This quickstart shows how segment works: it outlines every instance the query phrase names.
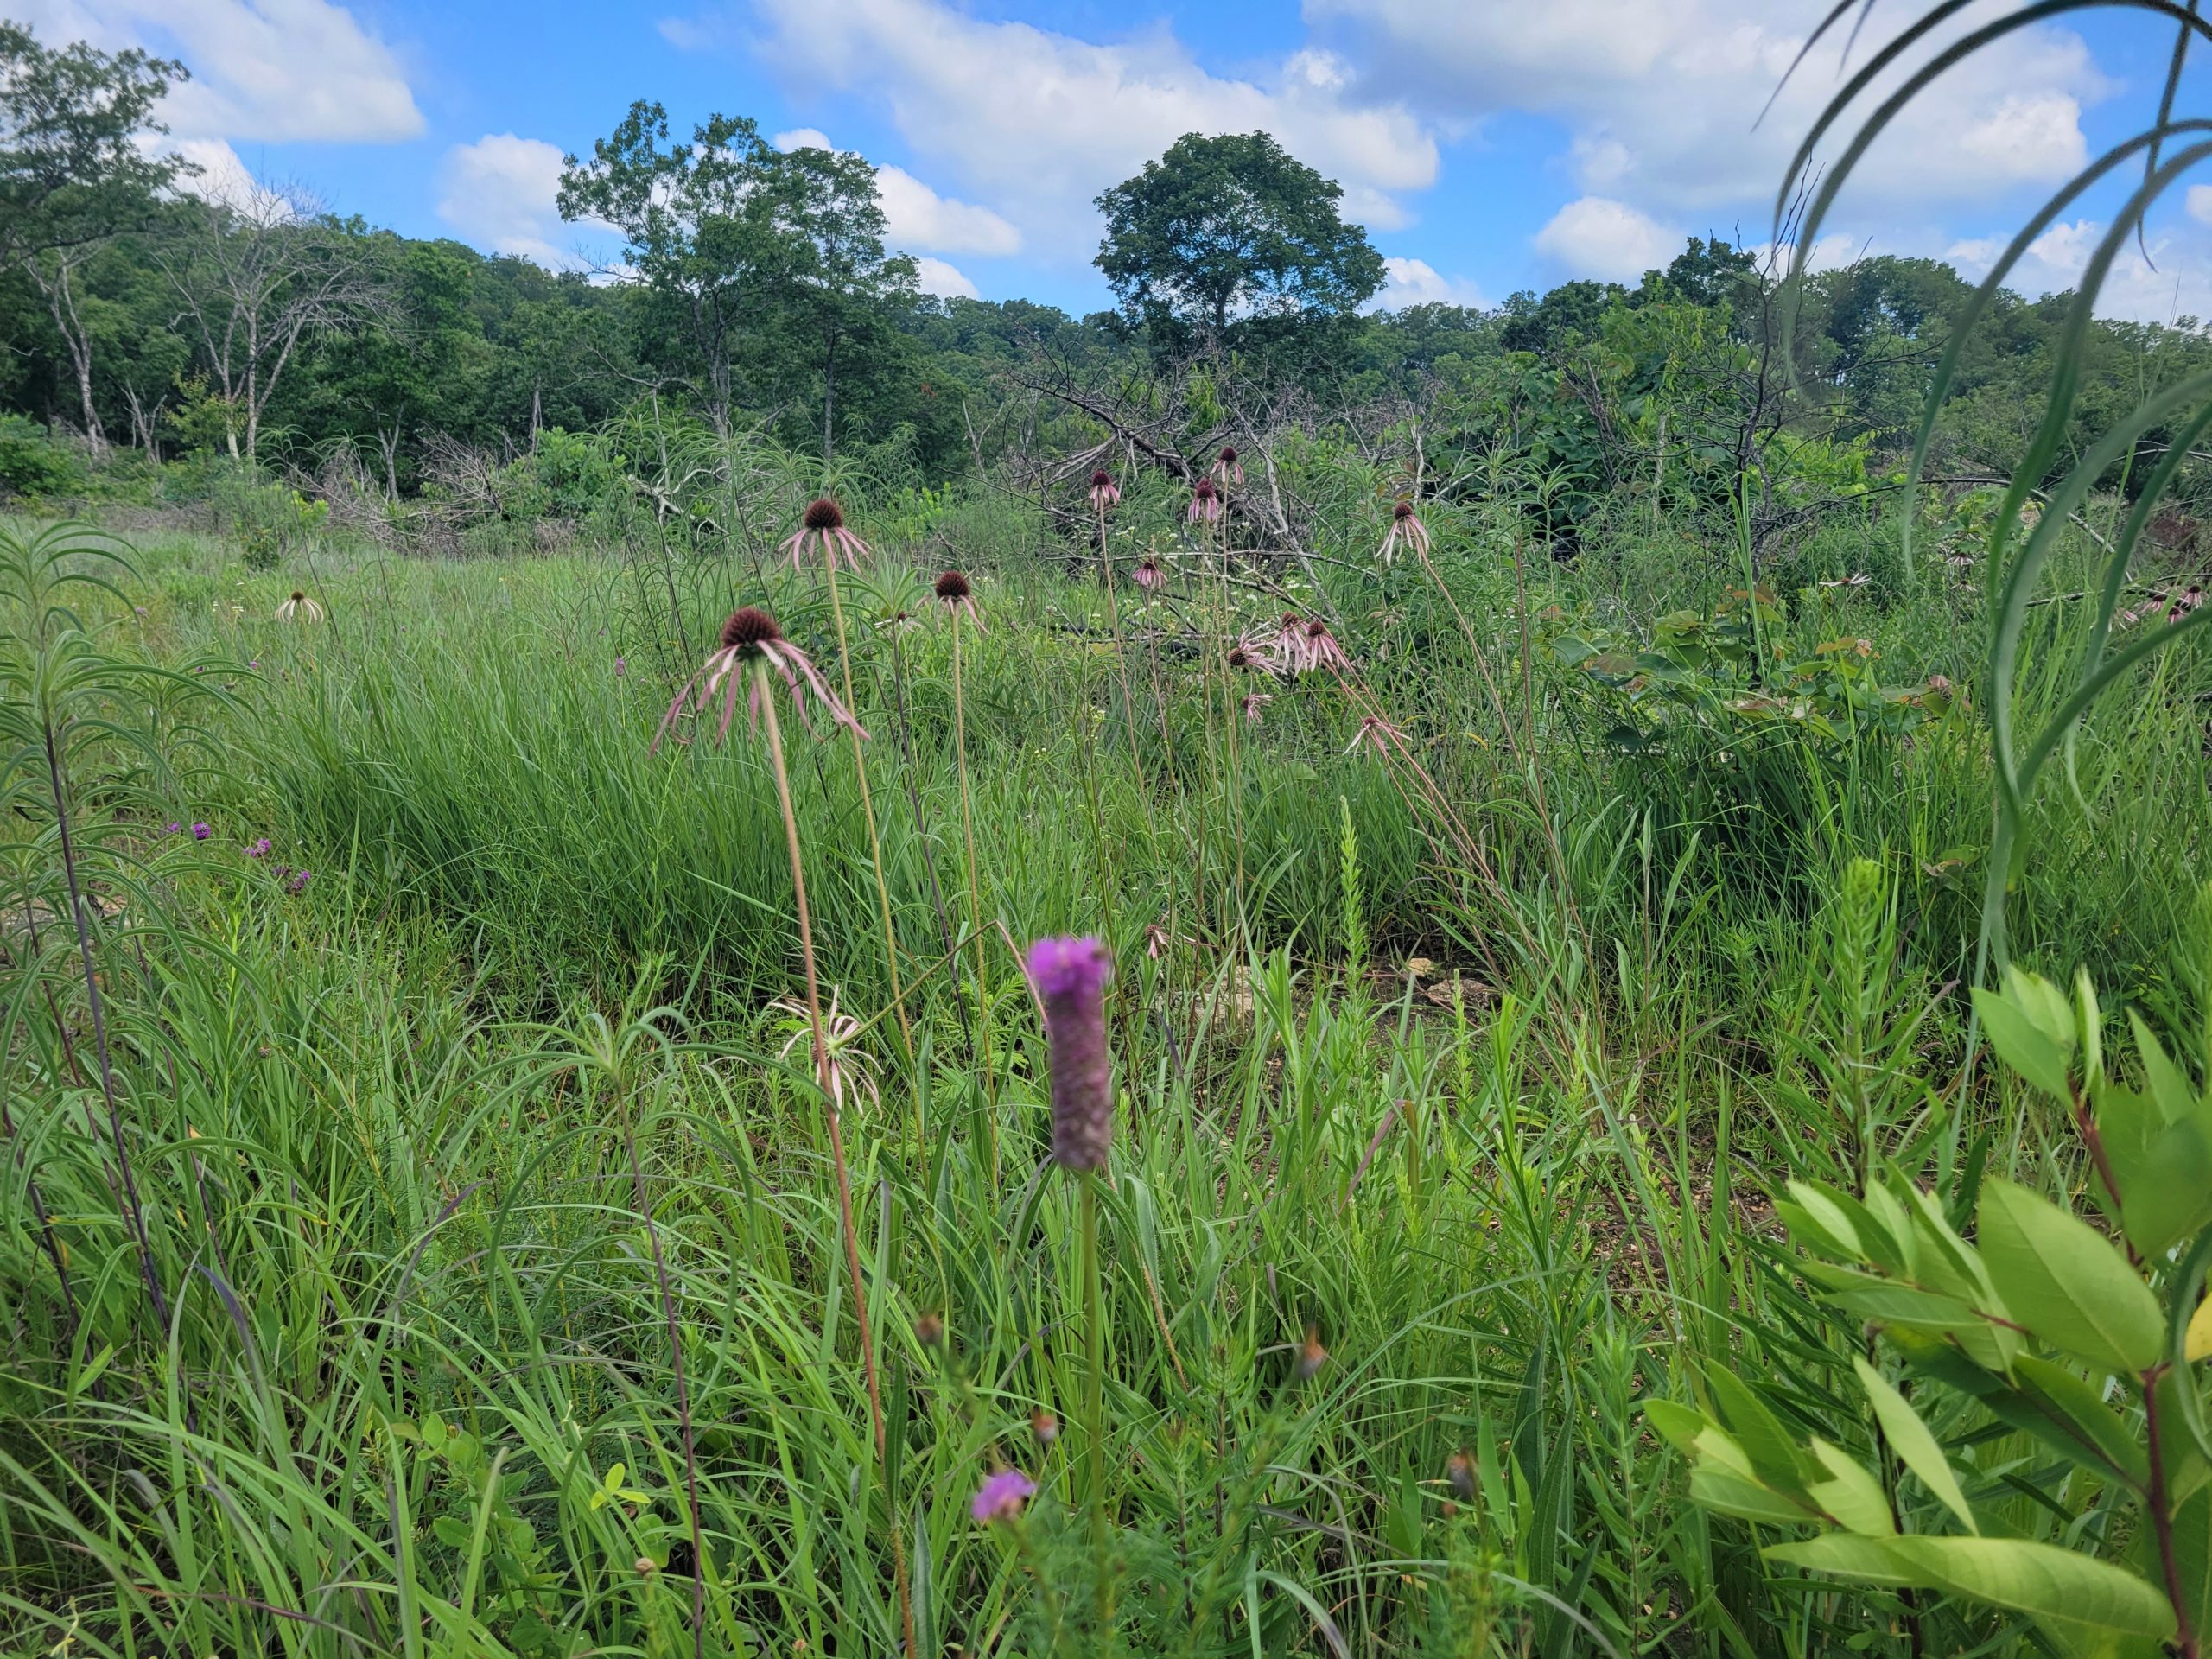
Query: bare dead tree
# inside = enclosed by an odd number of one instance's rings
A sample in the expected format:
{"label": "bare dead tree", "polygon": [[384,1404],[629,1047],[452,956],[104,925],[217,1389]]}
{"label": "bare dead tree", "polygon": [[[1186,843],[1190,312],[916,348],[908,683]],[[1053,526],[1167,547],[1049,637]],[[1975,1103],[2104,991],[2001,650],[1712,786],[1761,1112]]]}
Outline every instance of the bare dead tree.
{"label": "bare dead tree", "polygon": [[23,268],[47,302],[50,316],[63,343],[80,400],[84,436],[95,455],[105,452],[107,443],[93,390],[93,342],[78,311],[73,273],[102,245],[96,239],[49,250],[24,262]]}
{"label": "bare dead tree", "polygon": [[265,410],[303,340],[349,333],[392,315],[396,302],[366,238],[328,219],[318,200],[297,185],[250,181],[212,194],[204,200],[198,230],[179,250],[160,257],[183,304],[178,325],[189,323],[198,336],[217,390],[233,415],[226,435],[233,457],[256,458]]}

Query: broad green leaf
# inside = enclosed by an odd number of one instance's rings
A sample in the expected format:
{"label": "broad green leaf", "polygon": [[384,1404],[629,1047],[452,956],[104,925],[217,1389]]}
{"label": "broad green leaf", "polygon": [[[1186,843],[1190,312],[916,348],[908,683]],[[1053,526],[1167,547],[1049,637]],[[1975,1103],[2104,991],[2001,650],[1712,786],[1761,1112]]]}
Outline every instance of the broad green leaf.
{"label": "broad green leaf", "polygon": [[2145,1450],[2119,1417],[2104,1402],[2097,1389],[2062,1366],[2034,1356],[2024,1356],[2016,1363],[2012,1375],[2024,1402],[2088,1452],[2094,1460],[2140,1488],[2147,1480],[2148,1463]]}
{"label": "broad green leaf", "polygon": [[2168,1125],[2153,1141],[2139,1171],[2131,1176],[2114,1173],[2123,1183],[2122,1224],[2140,1253],[2155,1258],[2212,1222],[2212,1112]]}
{"label": "broad green leaf", "polygon": [[2143,1580],[2107,1561],[2055,1546],[2012,1539],[1917,1535],[1885,1539],[1833,1534],[1807,1541],[1769,1548],[1764,1554],[1772,1560],[1866,1581],[1929,1588],[1992,1604],[2052,1622],[2163,1640],[2177,1629],[2173,1610],[2162,1593]]}
{"label": "broad green leaf", "polygon": [[1827,1440],[1815,1436],[1809,1444],[1812,1453],[1828,1477],[1808,1484],[1808,1496],[1839,1523],[1853,1533],[1884,1535],[1894,1535],[1895,1528],[1886,1494],[1874,1475]]}
{"label": "broad green leaf", "polygon": [[1749,1479],[1711,1467],[1701,1466],[1692,1471],[1689,1491],[1692,1500],[1703,1508],[1744,1519],[1772,1524],[1802,1525],[1819,1519],[1816,1511]]}
{"label": "broad green leaf", "polygon": [[1779,1420],[1751,1388],[1732,1371],[1715,1368],[1708,1376],[1708,1384],[1726,1425],[1748,1458],[1752,1472],[1763,1483],[1782,1492],[1797,1494],[1811,1472],[1805,1458]]}
{"label": "broad green leaf", "polygon": [[1678,1402],[1656,1397],[1644,1402],[1644,1414],[1650,1428],[1687,1455],[1691,1454],[1699,1434],[1707,1427],[1708,1420],[1700,1412]]}
{"label": "broad green leaf", "polygon": [[2129,1016],[2150,1093],[2164,1123],[2176,1123],[2196,1114],[2201,1103],[2197,1093],[2182,1071],[2168,1056],[2157,1038],[2135,1011],[2130,1009]]}
{"label": "broad green leaf", "polygon": [[1993,1178],[1986,1183],[1980,1208],[1980,1243],[1983,1259],[2010,1315],[2052,1345],[2108,1370],[2137,1375],[2156,1363],[2164,1348],[2164,1325],[2156,1300],[2113,1244],[2082,1221],[2015,1183]]}
{"label": "broad green leaf", "polygon": [[2005,997],[1978,987],[1973,993],[1974,1005],[1992,1047],[2005,1065],[2037,1089],[2061,1100],[2070,1099],[2069,1051],[2037,1028],[2032,1019]]}
{"label": "broad green leaf", "polygon": [[1777,1203],[1777,1211],[1799,1246],[1844,1261],[1856,1262],[1866,1258],[1866,1253],[1851,1218],[1820,1189],[1795,1179],[1788,1184],[1789,1199]]}
{"label": "broad green leaf", "polygon": [[1854,1367],[1885,1433],[1901,1460],[1971,1533],[1979,1533],[1980,1527],[1937,1441],[1904,1395],[1863,1358],[1854,1357]]}

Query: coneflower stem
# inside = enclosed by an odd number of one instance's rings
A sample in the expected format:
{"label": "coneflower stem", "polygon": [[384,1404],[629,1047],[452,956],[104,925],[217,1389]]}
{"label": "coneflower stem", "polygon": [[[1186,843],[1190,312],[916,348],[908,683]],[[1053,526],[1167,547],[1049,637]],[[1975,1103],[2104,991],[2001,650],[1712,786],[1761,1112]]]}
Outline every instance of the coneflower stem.
{"label": "coneflower stem", "polygon": [[963,681],[959,610],[949,607],[951,631],[952,675],[955,705],[956,753],[959,776],[970,915],[969,919],[974,942],[979,1045],[989,1108],[987,1122],[993,1185],[998,1179],[998,1152],[995,1115],[995,1089],[991,1049],[989,1006],[986,974],[985,940],[981,923],[979,880],[976,849],[971,793],[964,730],[964,695]]}
{"label": "coneflower stem", "polygon": [[[887,963],[893,1001],[911,1076],[915,1062],[915,1052],[900,978],[897,945],[877,823],[874,815],[868,767],[858,728],[848,726],[878,893]],[[838,642],[845,707],[849,710],[855,708],[849,647],[837,578],[836,544],[826,541],[829,589]]]}
{"label": "coneflower stem", "polygon": [[1087,1320],[1085,1398],[1086,1504],[1090,1511],[1098,1639],[1103,1644],[1110,1639],[1112,1598],[1103,1398],[1104,1317],[1097,1231],[1097,1172],[1086,1170],[1079,1172],[1081,1245]]}
{"label": "coneflower stem", "polygon": [[1145,796],[1145,784],[1137,742],[1126,658],[1126,647],[1119,621],[1113,570],[1108,549],[1105,507],[1102,504],[1097,510],[1103,582],[1110,630],[1116,644],[1116,660],[1124,710],[1125,729],[1130,749],[1133,771],[1141,800]]}
{"label": "coneflower stem", "polygon": [[[873,1341],[870,1313],[857,1246],[849,1175],[836,1102],[823,1090],[839,1199],[841,1222],[880,1474],[882,1480],[906,1655],[918,1654],[899,1508],[891,1480],[887,1433]],[[772,688],[763,685],[761,697],[775,782],[784,821],[799,932],[817,1083],[827,1072],[828,1048],[820,1007],[818,982],[798,835]],[[765,675],[765,664],[755,664],[751,671]]]}

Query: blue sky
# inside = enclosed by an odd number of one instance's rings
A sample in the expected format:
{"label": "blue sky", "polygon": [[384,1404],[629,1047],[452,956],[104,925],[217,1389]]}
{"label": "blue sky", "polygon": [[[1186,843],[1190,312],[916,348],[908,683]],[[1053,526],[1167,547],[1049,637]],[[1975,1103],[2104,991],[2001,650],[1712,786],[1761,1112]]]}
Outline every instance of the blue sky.
{"label": "blue sky", "polygon": [[[613,255],[603,233],[560,222],[551,203],[561,156],[608,131],[635,97],[659,99],[680,124],[716,111],[753,115],[766,131],[860,150],[878,164],[893,235],[940,291],[1044,300],[1079,313],[1103,306],[1092,198],[1188,130],[1267,130],[1345,187],[1347,204],[1391,263],[1390,302],[1440,297],[1484,304],[1578,275],[1631,279],[1694,232],[1764,242],[1782,164],[1838,79],[1838,55],[1822,49],[1760,122],[1758,113],[1826,0],[1236,0],[1135,7],[1086,0],[692,0],[645,6],[501,0],[30,0],[41,34],[146,45],[185,59],[195,76],[168,110],[175,144],[205,166],[211,188],[238,188],[244,175],[304,185],[331,207],[417,235],[442,234],[561,264]],[[2171,41],[2151,18],[2104,15],[2024,33],[1957,71],[1871,156],[1818,252],[1833,261],[1866,249],[1950,257],[1971,275],[2028,208],[2153,105]],[[2111,308],[2138,316],[2212,313],[2212,189],[2177,198],[2153,231],[2154,267],[2133,257],[2115,276]],[[2030,290],[2066,286],[2116,202],[2109,192],[2058,226],[2021,274]],[[1883,0],[1858,52],[1918,11],[1917,0]]]}

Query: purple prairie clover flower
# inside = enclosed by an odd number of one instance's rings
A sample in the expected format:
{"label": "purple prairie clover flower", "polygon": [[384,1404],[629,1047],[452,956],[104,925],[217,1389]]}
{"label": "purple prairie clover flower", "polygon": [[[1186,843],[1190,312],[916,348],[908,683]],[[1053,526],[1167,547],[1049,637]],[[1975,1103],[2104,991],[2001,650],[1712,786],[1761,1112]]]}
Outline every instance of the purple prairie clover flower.
{"label": "purple prairie clover flower", "polygon": [[810,692],[836,721],[865,740],[868,734],[836,699],[808,655],[784,637],[773,616],[761,608],[744,606],[729,616],[720,632],[720,646],[676,695],[651,746],[655,750],[683,717],[707,715],[719,694],[723,707],[715,734],[716,742],[726,741],[741,689],[747,690],[748,709],[755,729],[768,690],[766,671],[772,667],[784,680],[804,725],[812,733],[805,700]]}
{"label": "purple prairie clover flower", "polygon": [[1112,968],[1106,948],[1096,938],[1049,937],[1033,943],[1027,959],[1028,974],[1044,1009],[1048,1050],[1054,1159],[1067,1172],[1096,1172],[1105,1168],[1112,1133],[1112,1080],[1102,995]]}
{"label": "purple prairie clover flower", "polygon": [[1428,533],[1411,501],[1400,499],[1394,506],[1391,524],[1378,552],[1379,562],[1386,567],[1392,564],[1401,547],[1409,548],[1424,557],[1431,547]]}
{"label": "purple prairie clover flower", "polygon": [[1094,471],[1090,482],[1089,499],[1094,510],[1102,513],[1120,503],[1121,493],[1109,472],[1101,468]]}
{"label": "purple prairie clover flower", "polygon": [[270,842],[268,837],[263,836],[248,845],[245,850],[247,857],[257,859],[265,856],[270,849]]}
{"label": "purple prairie clover flower", "polygon": [[1136,585],[1147,591],[1158,591],[1166,585],[1166,574],[1155,557],[1148,556],[1137,563],[1132,574]]}
{"label": "purple prairie clover flower", "polygon": [[205,841],[212,836],[212,829],[207,823],[195,821],[191,826],[191,834],[195,841]]}
{"label": "purple prairie clover flower", "polygon": [[935,595],[946,607],[948,612],[963,617],[980,633],[988,632],[974,601],[972,587],[966,576],[957,569],[946,569],[937,578],[934,588]]}
{"label": "purple prairie clover flower", "polygon": [[618,657],[613,663],[613,675],[619,678],[625,677],[626,674],[626,658]]}
{"label": "purple prairie clover flower", "polygon": [[1186,522],[1193,524],[1218,522],[1222,516],[1222,500],[1216,490],[1213,478],[1203,475],[1196,482],[1192,498],[1186,511]]}
{"label": "purple prairie clover flower", "polygon": [[796,571],[804,568],[809,551],[819,555],[833,572],[841,558],[853,569],[859,570],[862,559],[870,554],[867,544],[848,526],[840,505],[826,495],[812,501],[804,511],[800,530],[781,544]]}
{"label": "purple prairie clover flower", "polygon": [[1236,451],[1233,447],[1224,445],[1210,471],[1210,476],[1222,485],[1236,484],[1240,486],[1245,482],[1245,474]]}
{"label": "purple prairie clover flower", "polygon": [[172,835],[179,833],[183,827],[181,822],[172,821],[166,825],[165,833]]}
{"label": "purple prairie clover flower", "polygon": [[288,891],[294,894],[298,894],[305,889],[311,879],[311,872],[303,867],[293,874],[286,884]]}
{"label": "purple prairie clover flower", "polygon": [[1018,1517],[1026,1503],[1037,1490],[1035,1483],[1018,1469],[1006,1469],[992,1473],[982,1483],[971,1503],[971,1516],[979,1525],[988,1525]]}

